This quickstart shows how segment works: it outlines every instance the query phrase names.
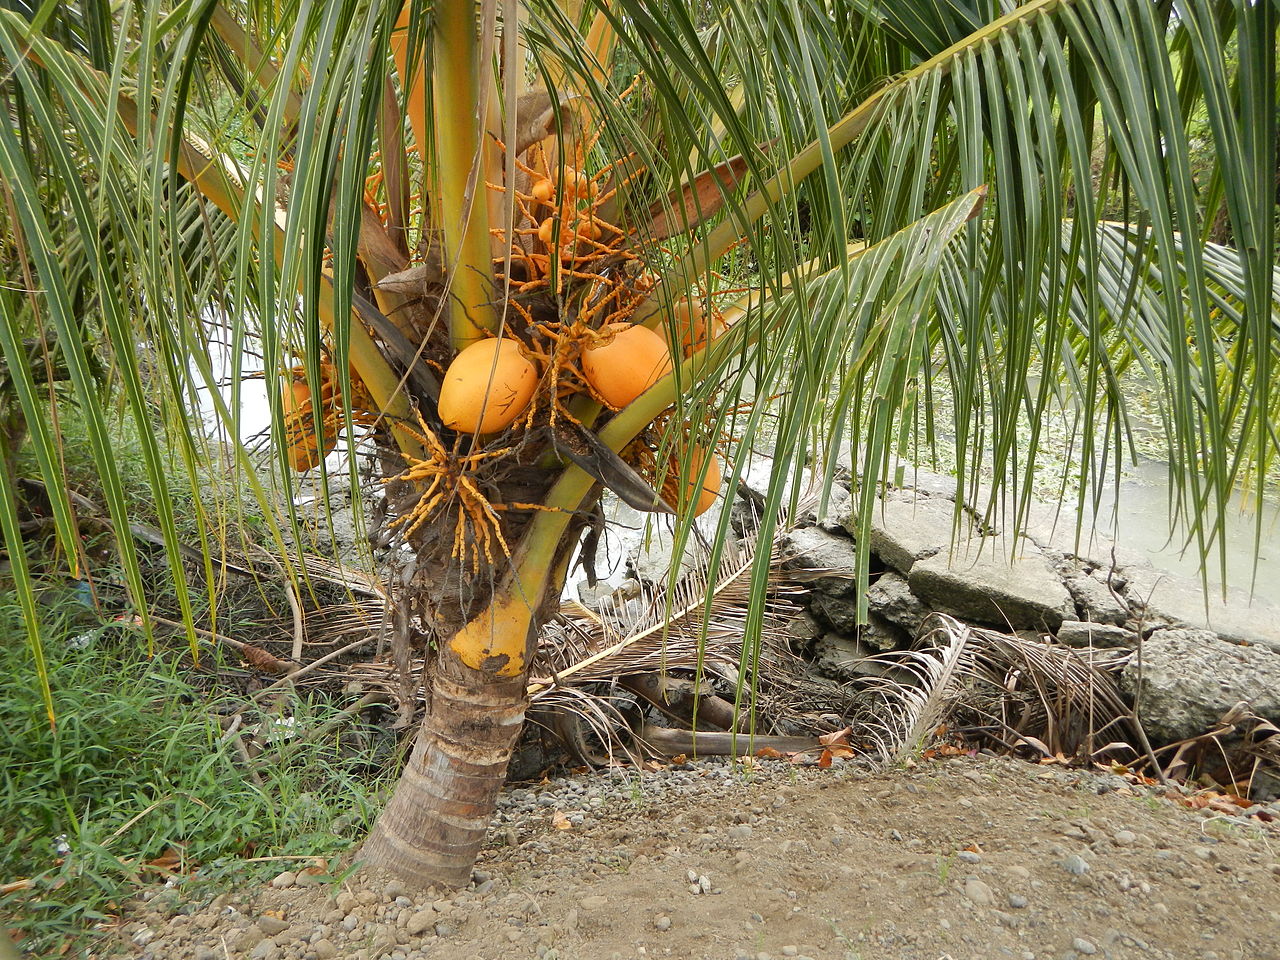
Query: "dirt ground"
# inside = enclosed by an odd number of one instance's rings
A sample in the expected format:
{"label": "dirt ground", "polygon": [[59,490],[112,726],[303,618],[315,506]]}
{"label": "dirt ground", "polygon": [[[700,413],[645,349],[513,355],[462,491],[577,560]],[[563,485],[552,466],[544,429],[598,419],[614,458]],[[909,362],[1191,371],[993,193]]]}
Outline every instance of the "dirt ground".
{"label": "dirt ground", "polygon": [[471,888],[460,893],[406,890],[398,882],[357,870],[339,884],[287,872],[268,885],[186,903],[177,888],[135,904],[95,956],[124,951],[143,958],[289,960],[440,958],[444,960],[610,960],[614,958],[880,960],[987,960],[993,958],[1153,957],[1174,960],[1280,960],[1280,821],[1193,810],[1118,776],[1039,767],[1008,759],[961,757],[885,769],[840,760],[827,771],[762,761],[749,776],[710,760],[656,773],[585,774],[507,791]]}

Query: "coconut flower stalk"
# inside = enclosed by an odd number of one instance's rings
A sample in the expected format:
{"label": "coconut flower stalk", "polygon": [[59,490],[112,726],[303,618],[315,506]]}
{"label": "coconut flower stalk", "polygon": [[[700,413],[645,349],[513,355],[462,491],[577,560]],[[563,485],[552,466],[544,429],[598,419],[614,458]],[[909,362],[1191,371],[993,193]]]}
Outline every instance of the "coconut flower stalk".
{"label": "coconut flower stalk", "polygon": [[[114,8],[120,42],[77,47],[88,5],[63,4],[38,25],[0,10],[0,48],[32,137],[0,132],[0,168],[24,242],[22,259],[41,290],[23,310],[0,291],[6,357],[24,322],[48,314],[75,349],[71,293],[105,302],[105,347],[132,371],[138,342],[159,353],[151,378],[125,378],[138,422],[154,404],[175,434],[205,553],[212,555],[208,444],[183,404],[217,378],[199,346],[210,309],[226,317],[233,345],[255,335],[273,377],[271,465],[278,483],[304,468],[328,483],[322,455],[336,442],[375,444],[397,655],[426,650],[428,707],[400,782],[359,857],[422,885],[467,883],[524,719],[533,642],[555,609],[576,553],[590,579],[604,491],[671,524],[679,553],[703,510],[732,496],[749,450],[766,441],[775,453],[760,537],[800,486],[806,460],[846,450],[859,471],[860,575],[865,582],[874,495],[900,458],[939,442],[933,414],[948,395],[960,493],[989,467],[995,493],[1025,511],[1045,422],[1071,394],[1081,423],[1080,490],[1095,489],[1128,429],[1120,376],[1145,369],[1160,394],[1172,466],[1202,555],[1209,557],[1215,525],[1236,476],[1274,457],[1274,217],[1257,185],[1274,172],[1274,112],[1253,77],[1273,70],[1276,23],[1263,4],[1217,18],[1192,5],[1175,21],[1137,0],[1034,0],[999,17],[926,30],[932,11],[860,0],[699,4],[611,0],[385,0],[292,6],[205,0],[172,16]],[[233,496],[251,490],[278,545],[302,538],[290,497],[281,512],[239,436],[239,355],[229,400],[214,398],[232,450]],[[1223,150],[1197,193],[1189,153],[1188,104],[1200,104]],[[58,457],[28,371],[15,367],[41,468],[56,478]],[[1187,226],[1221,214],[1243,244],[1195,243]],[[757,557],[744,657],[764,615],[768,557]],[[33,172],[44,163],[75,217],[48,217]],[[729,511],[709,531],[713,572],[728,542]],[[148,477],[169,509],[171,476],[157,459]],[[1098,222],[1116,208],[1141,210],[1135,224]],[[125,560],[136,602],[146,603],[136,560]],[[57,508],[60,541],[75,543],[68,509]],[[11,505],[0,512],[12,554],[17,530]],[[114,482],[113,515],[127,523],[128,507]],[[76,400],[96,410],[85,378]],[[138,282],[106,282],[120,266]],[[110,479],[111,450],[94,445]]]}

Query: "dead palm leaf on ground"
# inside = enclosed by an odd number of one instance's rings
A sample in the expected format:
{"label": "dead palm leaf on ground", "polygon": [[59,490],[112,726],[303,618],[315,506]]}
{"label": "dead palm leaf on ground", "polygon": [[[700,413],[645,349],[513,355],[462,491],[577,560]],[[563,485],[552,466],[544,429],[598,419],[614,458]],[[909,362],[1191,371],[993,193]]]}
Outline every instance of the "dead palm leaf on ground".
{"label": "dead palm leaf on ground", "polygon": [[1145,740],[1117,686],[1113,672],[1124,664],[1124,654],[1099,655],[1052,643],[970,626],[944,614],[934,614],[916,649],[877,656],[874,660],[900,674],[867,681],[866,733],[886,758],[899,759],[919,749],[945,722],[974,742],[1008,750],[1029,747],[1049,758],[1086,759],[1121,748],[1140,754]]}

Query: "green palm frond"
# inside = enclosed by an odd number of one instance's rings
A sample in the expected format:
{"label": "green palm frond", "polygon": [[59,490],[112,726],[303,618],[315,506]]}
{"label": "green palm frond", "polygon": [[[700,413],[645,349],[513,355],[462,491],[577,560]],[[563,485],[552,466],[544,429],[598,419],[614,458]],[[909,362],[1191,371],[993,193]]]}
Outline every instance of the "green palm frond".
{"label": "green palm frond", "polygon": [[[329,361],[345,397],[362,377],[382,409],[381,434],[411,451],[412,406],[432,415],[430,362],[448,361],[454,294],[501,317],[512,310],[465,291],[492,281],[483,228],[512,216],[511,156],[494,163],[494,139],[514,130],[511,102],[552,76],[568,89],[546,96],[561,143],[589,142],[588,173],[618,163],[616,212],[637,263],[660,279],[643,316],[670,325],[671,304],[690,296],[716,303],[739,322],[640,404],[596,425],[616,450],[665,410],[727,456],[735,479],[754,448],[775,457],[764,513],[777,516],[812,460],[830,472],[847,448],[860,475],[858,515],[867,524],[877,484],[901,457],[945,442],[954,448],[958,488],[1025,503],[1045,447],[1044,419],[1065,404],[1080,410],[1079,497],[1095,495],[1131,440],[1125,377],[1142,375],[1156,391],[1178,499],[1198,554],[1226,567],[1220,522],[1240,482],[1264,498],[1277,455],[1276,104],[1277,11],[1273,3],[1036,0],[1020,5],[861,0],[525,2],[518,32],[477,34],[475,83],[435,90],[442,7],[391,0],[292,5],[205,1],[168,10],[95,1],[0,10],[6,120],[0,141],[5,223],[21,230],[0,294],[0,340],[65,555],[75,557],[77,536],[45,393],[14,361],[37,329],[57,334],[113,525],[125,530],[131,513],[108,432],[111,401],[139,428],[157,524],[176,545],[181,501],[190,503],[197,548],[212,557],[248,489],[278,553],[304,539],[291,492],[279,379],[298,357],[314,395]],[[240,439],[243,346],[260,344],[272,414],[271,455],[257,458]],[[441,246],[468,257],[419,299],[377,285],[386,275],[440,261]],[[223,400],[208,355],[206,322],[217,315],[229,329],[233,388]],[[229,445],[229,468],[209,469],[220,453],[190,412],[197,394],[212,400]],[[591,480],[570,470],[547,503],[574,512],[592,495]],[[400,75],[393,38],[428,39],[426,60]],[[135,606],[146,611],[142,571],[126,536],[121,561]],[[405,334],[399,350],[353,315],[354,306]],[[946,439],[934,417],[942,390],[956,414]],[[364,196],[370,174],[383,177],[374,199],[389,209],[385,223]],[[449,4],[455,29],[470,36],[469,5]],[[530,529],[563,532],[566,516],[543,513]],[[743,620],[748,636],[763,628],[761,597]],[[20,550],[12,504],[4,517],[9,553]],[[475,233],[455,233],[467,209],[480,210]],[[1192,150],[1198,137],[1212,145],[1207,171]],[[752,582],[766,583],[768,558],[756,557]],[[361,428],[343,412],[350,451]],[[105,396],[92,364],[111,370]],[[487,67],[508,58],[506,82]],[[1229,243],[1201,242],[1216,229]]]}

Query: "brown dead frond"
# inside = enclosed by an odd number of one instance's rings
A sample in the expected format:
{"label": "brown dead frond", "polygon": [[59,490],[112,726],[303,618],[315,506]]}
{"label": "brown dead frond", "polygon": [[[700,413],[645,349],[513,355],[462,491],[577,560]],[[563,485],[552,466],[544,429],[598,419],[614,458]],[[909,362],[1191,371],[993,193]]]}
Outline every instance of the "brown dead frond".
{"label": "brown dead frond", "polygon": [[1059,644],[1037,641],[967,625],[946,615],[933,614],[930,629],[912,650],[881,655],[873,659],[901,674],[868,681],[867,695],[872,699],[866,729],[886,758],[904,756],[920,749],[943,723],[970,742],[1010,751],[1027,749],[1048,757],[1083,761],[1119,744],[1127,744],[1132,756],[1140,753],[1144,739],[1116,684],[1114,671],[1124,664],[1124,656],[1108,659]]}

